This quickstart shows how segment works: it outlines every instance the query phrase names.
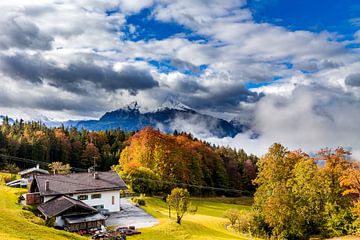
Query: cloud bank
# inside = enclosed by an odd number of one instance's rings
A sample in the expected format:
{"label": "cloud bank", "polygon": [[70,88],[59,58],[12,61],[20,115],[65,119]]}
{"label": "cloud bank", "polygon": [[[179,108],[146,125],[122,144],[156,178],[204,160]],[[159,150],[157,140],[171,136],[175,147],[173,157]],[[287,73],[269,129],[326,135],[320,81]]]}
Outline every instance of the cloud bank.
{"label": "cloud bank", "polygon": [[[234,118],[251,123],[252,130],[233,139],[215,139],[208,136],[206,128],[201,130],[201,136],[214,142],[244,148],[251,152],[261,154],[273,142],[278,141],[290,147],[313,151],[326,146],[342,146],[352,148],[357,155],[360,150],[359,141],[360,131],[358,126],[360,90],[358,32],[350,39],[345,39],[337,32],[330,31],[314,32],[303,30],[295,30],[265,22],[257,22],[246,0],[177,1],[163,0],[128,1],[124,0],[99,1],[85,0],[76,1],[64,0],[34,2],[15,0],[0,3],[0,27],[2,31],[0,38],[0,113],[17,118],[31,119],[43,115],[59,120],[97,118],[107,111],[137,100],[144,110],[154,109],[168,96],[172,96],[202,112],[230,120]],[[261,136],[255,140],[251,138],[255,132]],[[187,128],[194,132],[201,127],[192,127]],[[186,124],[181,120],[174,124]]]}

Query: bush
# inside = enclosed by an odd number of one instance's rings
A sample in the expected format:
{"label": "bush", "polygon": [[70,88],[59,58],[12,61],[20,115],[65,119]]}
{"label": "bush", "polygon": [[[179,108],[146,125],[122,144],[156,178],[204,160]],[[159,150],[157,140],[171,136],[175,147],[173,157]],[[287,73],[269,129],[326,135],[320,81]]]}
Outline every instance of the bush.
{"label": "bush", "polygon": [[324,216],[325,223],[322,230],[322,234],[327,237],[327,236],[332,237],[337,237],[350,234],[354,231],[354,227],[353,223],[355,219],[355,218],[350,210],[351,209],[338,209],[337,210],[336,205],[328,205],[326,209],[325,210],[325,218]]}
{"label": "bush", "polygon": [[29,211],[35,214],[36,215],[40,212],[37,210],[37,206],[31,205],[23,205],[22,208],[22,210]]}
{"label": "bush", "polygon": [[49,227],[54,227],[55,225],[55,217],[51,217],[53,218],[48,219],[45,221],[45,225]]}
{"label": "bush", "polygon": [[6,184],[6,183],[16,180],[16,175],[14,174],[6,174],[6,175],[1,177],[1,182]]}
{"label": "bush", "polygon": [[161,189],[160,179],[159,178],[151,169],[143,167],[138,167],[136,168],[130,168],[125,171],[121,174],[124,179],[133,192],[138,193],[143,193],[151,195],[159,193]]}
{"label": "bush", "polygon": [[241,211],[238,213],[238,217],[234,226],[234,227],[238,232],[245,233],[254,233],[256,230],[256,226],[254,217],[253,213],[249,212]]}
{"label": "bush", "polygon": [[145,206],[146,204],[145,200],[143,199],[138,199],[138,204],[142,206]]}
{"label": "bush", "polygon": [[231,225],[234,226],[239,217],[240,211],[237,209],[229,209],[224,213],[224,217],[228,219],[229,220]]}
{"label": "bush", "polygon": [[357,218],[353,223],[353,229],[354,229],[352,234],[353,234],[360,237],[360,218]]}
{"label": "bush", "polygon": [[140,198],[136,197],[132,197],[131,199],[133,203],[137,204],[141,206],[145,206],[146,204],[146,203],[145,199]]}

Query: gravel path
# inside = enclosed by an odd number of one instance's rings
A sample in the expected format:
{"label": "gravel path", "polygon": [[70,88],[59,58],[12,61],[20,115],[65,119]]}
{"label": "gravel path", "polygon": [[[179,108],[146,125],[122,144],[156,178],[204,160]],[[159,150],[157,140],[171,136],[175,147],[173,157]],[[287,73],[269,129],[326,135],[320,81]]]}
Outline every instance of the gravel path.
{"label": "gravel path", "polygon": [[119,212],[115,213],[111,213],[110,217],[106,220],[106,225],[109,226],[123,227],[124,226],[134,226],[137,228],[135,229],[141,228],[145,228],[153,226],[158,224],[159,222],[158,220],[146,212],[142,209],[132,204],[129,198],[121,198],[120,207],[121,205],[122,210]]}

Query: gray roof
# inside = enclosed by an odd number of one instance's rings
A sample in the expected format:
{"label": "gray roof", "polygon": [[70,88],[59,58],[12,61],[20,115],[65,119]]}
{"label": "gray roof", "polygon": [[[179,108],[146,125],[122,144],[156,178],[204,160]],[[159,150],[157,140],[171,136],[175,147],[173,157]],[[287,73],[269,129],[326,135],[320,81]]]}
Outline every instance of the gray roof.
{"label": "gray roof", "polygon": [[[36,175],[33,184],[37,184],[39,191],[41,196],[52,196],[69,194],[80,193],[100,192],[104,191],[123,190],[128,189],[125,183],[116,172],[110,171],[108,172],[98,172],[98,177],[96,180],[94,177],[94,173],[76,173],[60,175]],[[45,191],[45,181],[49,181],[49,190]]]}
{"label": "gray roof", "polygon": [[49,172],[47,170],[41,169],[37,167],[32,167],[34,168],[26,169],[24,170],[19,172],[18,174],[21,175],[30,174],[28,173],[36,172],[44,174],[49,174]]}
{"label": "gray roof", "polygon": [[97,221],[102,220],[106,220],[106,217],[101,214],[97,213],[93,214],[92,214],[84,216],[78,216],[66,217],[64,218],[67,223],[72,224],[87,222]]}
{"label": "gray roof", "polygon": [[90,213],[96,212],[96,209],[93,208],[84,203],[84,202],[77,200],[71,198],[66,196],[61,196],[44,203],[43,203],[38,206],[38,210],[45,216],[49,218],[61,215],[63,213],[68,210],[72,209],[74,211],[85,212],[83,211]]}

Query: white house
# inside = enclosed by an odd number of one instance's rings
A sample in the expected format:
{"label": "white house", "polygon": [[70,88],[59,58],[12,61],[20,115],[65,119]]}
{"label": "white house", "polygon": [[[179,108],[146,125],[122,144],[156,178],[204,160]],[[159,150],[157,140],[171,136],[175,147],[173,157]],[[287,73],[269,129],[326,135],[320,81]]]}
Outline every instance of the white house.
{"label": "white house", "polygon": [[66,196],[81,201],[91,207],[98,209],[107,209],[111,212],[115,212],[120,211],[120,195],[119,190],[123,190],[127,189],[126,185],[124,182],[116,172],[109,171],[109,172],[76,173],[60,175],[36,175],[30,187],[27,197],[28,203],[45,203],[60,196]]}
{"label": "white house", "polygon": [[12,187],[18,187],[27,188],[28,185],[31,184],[32,180],[33,180],[35,175],[45,175],[50,173],[46,170],[40,168],[38,163],[38,165],[35,167],[21,171],[17,174],[21,176],[21,178],[10,182],[6,184],[7,186]]}

